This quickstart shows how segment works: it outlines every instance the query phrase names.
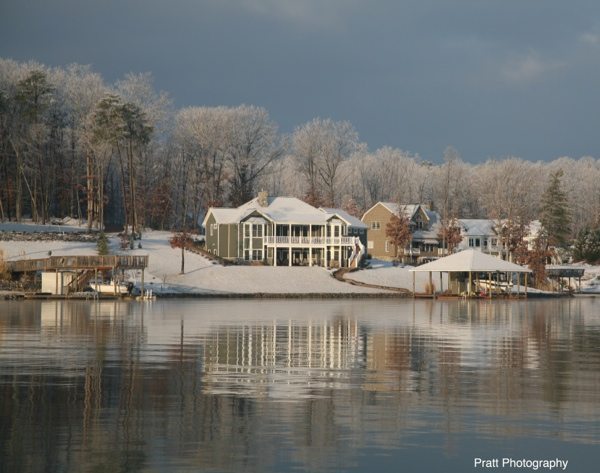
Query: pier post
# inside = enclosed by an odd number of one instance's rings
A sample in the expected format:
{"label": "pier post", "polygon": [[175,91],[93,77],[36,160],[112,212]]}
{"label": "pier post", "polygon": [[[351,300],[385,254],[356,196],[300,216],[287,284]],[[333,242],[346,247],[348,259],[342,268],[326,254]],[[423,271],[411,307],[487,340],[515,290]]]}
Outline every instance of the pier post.
{"label": "pier post", "polygon": [[435,298],[435,291],[433,286],[432,273],[433,272],[429,271],[429,288],[431,291],[432,296]]}
{"label": "pier post", "polygon": [[144,296],[144,270],[142,267],[141,280],[141,293],[142,299]]}
{"label": "pier post", "polygon": [[467,293],[468,297],[471,297],[472,293],[472,273],[473,272],[469,271],[468,276],[468,288]]}

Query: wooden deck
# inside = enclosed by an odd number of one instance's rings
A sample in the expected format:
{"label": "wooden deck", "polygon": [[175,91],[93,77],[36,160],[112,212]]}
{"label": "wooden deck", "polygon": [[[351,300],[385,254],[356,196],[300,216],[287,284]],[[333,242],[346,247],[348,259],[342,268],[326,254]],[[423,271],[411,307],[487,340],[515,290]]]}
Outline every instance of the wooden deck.
{"label": "wooden deck", "polygon": [[137,269],[145,269],[148,265],[148,256],[112,255],[105,256],[54,256],[46,258],[34,259],[26,259],[6,262],[9,271],[14,272],[56,271],[67,270],[83,270],[90,269],[105,270],[120,269],[124,270]]}

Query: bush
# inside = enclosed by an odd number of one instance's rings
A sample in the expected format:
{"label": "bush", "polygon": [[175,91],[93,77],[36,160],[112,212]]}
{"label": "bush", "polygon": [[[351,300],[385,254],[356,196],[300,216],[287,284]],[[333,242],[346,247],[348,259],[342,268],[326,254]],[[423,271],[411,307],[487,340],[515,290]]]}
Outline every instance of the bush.
{"label": "bush", "polygon": [[109,255],[108,240],[104,232],[101,232],[98,237],[97,244],[97,249],[98,255]]}
{"label": "bush", "polygon": [[592,264],[600,261],[600,228],[592,229],[587,229],[581,230],[576,240],[574,246],[574,258],[578,261],[585,261]]}

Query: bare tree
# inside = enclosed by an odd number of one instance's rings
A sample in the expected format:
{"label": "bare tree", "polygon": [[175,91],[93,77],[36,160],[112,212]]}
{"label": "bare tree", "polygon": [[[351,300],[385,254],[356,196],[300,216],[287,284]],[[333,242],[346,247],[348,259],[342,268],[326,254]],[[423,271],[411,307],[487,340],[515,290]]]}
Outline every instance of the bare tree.
{"label": "bare tree", "polygon": [[[317,118],[296,129],[293,136],[293,153],[297,160],[297,168],[305,179],[307,187],[306,195],[309,200],[318,201],[314,204],[324,204],[330,206],[335,206],[339,197],[337,188],[341,164],[360,149],[357,133],[349,122],[336,122],[330,119],[323,119]],[[323,196],[320,195],[320,186],[323,186]]]}
{"label": "bare tree", "polygon": [[243,105],[230,110],[231,117],[229,122],[226,153],[230,169],[230,200],[232,205],[237,206],[251,199],[254,195],[256,181],[267,169],[272,162],[282,156],[284,152],[284,148],[277,134],[277,126],[270,118],[267,111],[263,108]]}
{"label": "bare tree", "polygon": [[394,247],[394,257],[397,258],[399,249],[403,249],[410,241],[412,236],[410,225],[410,221],[405,212],[404,207],[400,205],[398,214],[393,214],[386,226],[386,236]]}

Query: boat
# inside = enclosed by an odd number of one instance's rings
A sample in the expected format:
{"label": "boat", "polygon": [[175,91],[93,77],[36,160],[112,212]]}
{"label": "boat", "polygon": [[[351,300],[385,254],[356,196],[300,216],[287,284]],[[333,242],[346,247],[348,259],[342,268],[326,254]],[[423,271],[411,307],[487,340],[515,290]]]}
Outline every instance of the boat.
{"label": "boat", "polygon": [[122,295],[126,295],[130,294],[133,287],[133,283],[117,282],[115,291],[115,283],[111,282],[95,282],[90,282],[90,287],[96,292],[100,294],[115,294]]}

